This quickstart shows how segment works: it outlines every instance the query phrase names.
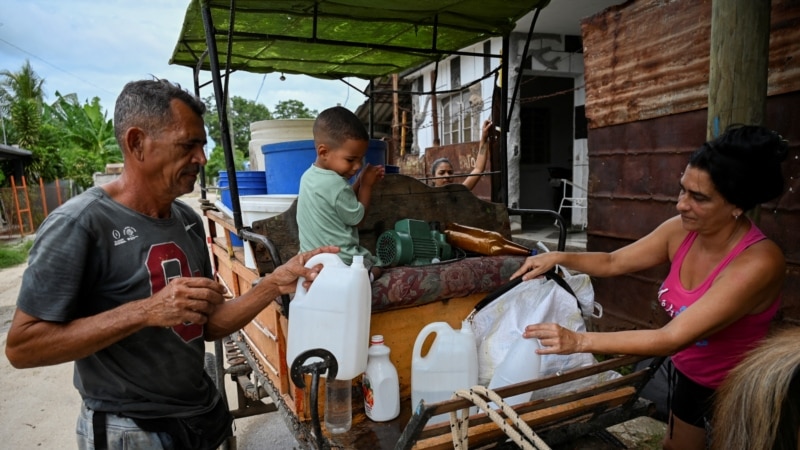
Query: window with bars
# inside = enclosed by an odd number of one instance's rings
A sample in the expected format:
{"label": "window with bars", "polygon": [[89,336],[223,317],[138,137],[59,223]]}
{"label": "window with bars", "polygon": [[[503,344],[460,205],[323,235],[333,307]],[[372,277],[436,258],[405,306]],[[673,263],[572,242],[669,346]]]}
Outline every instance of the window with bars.
{"label": "window with bars", "polygon": [[443,97],[440,101],[441,109],[442,133],[442,141],[443,145],[455,144],[474,141],[476,138],[473,134],[473,115],[472,108],[469,101],[469,90]]}

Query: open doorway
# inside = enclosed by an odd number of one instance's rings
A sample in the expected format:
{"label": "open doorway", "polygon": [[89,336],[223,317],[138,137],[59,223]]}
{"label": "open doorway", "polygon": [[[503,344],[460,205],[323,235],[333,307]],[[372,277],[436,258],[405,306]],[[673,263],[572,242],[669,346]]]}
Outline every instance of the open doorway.
{"label": "open doorway", "polygon": [[534,75],[525,75],[522,80],[520,104],[520,208],[557,210],[562,194],[562,186],[557,180],[561,178],[572,179],[574,131],[574,77],[550,77]]}

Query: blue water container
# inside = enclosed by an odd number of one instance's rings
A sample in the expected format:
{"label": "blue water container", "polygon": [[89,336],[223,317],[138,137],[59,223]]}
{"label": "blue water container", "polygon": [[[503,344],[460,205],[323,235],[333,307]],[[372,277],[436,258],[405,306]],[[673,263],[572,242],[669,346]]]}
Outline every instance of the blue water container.
{"label": "blue water container", "polygon": [[[301,175],[316,161],[316,151],[313,140],[300,140],[278,143],[262,145],[262,152],[264,156],[267,189],[270,194],[298,194]],[[383,140],[371,139],[365,157],[366,162],[372,165],[385,165],[386,155],[386,144]]]}
{"label": "blue water container", "polygon": [[[267,194],[267,185],[264,171],[236,171],[236,177],[239,196],[252,195],[260,195]],[[229,180],[227,171],[219,171],[218,187],[220,188],[222,203],[230,209],[233,210],[231,193],[229,189]],[[243,246],[242,240],[232,232],[229,232],[233,246]]]}

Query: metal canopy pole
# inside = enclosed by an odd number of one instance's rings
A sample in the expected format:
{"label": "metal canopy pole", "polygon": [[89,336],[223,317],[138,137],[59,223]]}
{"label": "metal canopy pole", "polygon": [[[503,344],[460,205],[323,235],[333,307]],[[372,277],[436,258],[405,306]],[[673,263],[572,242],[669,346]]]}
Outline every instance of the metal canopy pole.
{"label": "metal canopy pole", "polygon": [[367,87],[369,93],[368,98],[368,130],[370,138],[374,138],[374,95],[373,91],[374,87],[374,80],[371,79],[368,84],[368,89]]}
{"label": "metal canopy pole", "polygon": [[[202,62],[204,58],[208,55],[208,48],[201,54],[196,66],[193,71],[193,75],[194,91],[195,95],[199,100],[200,96],[200,87],[199,74],[202,66]],[[207,198],[207,182],[205,166],[200,166],[200,173],[201,199],[204,200]]]}
{"label": "metal canopy pole", "polygon": [[532,19],[520,62],[520,66],[516,80],[513,95],[511,99],[511,103],[509,107],[509,111],[507,116],[510,120],[513,114],[514,107],[518,97],[524,68],[522,66],[526,60],[530,44],[533,34],[535,26],[536,25],[541,8],[537,8]]}
{"label": "metal canopy pole", "polygon": [[211,12],[208,2],[202,2],[201,10],[204,28],[206,35],[207,47],[209,51],[209,60],[215,96],[220,123],[221,140],[225,158],[232,204],[233,218],[237,231],[241,229],[243,224],[238,193],[238,184],[236,176],[236,170],[227,115],[226,97],[221,84],[218,53]]}
{"label": "metal canopy pole", "polygon": [[497,194],[498,198],[493,200],[508,206],[508,174],[508,136],[509,112],[507,107],[508,103],[508,81],[510,42],[510,33],[506,33],[502,39],[501,76],[501,99],[502,107],[500,108],[501,116],[500,153],[501,171],[503,174],[500,181],[500,190]]}

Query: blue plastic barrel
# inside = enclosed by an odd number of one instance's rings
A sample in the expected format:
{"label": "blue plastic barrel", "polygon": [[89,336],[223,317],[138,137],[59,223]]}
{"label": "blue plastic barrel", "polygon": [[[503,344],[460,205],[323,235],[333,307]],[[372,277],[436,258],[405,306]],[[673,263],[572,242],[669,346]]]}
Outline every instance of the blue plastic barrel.
{"label": "blue plastic barrel", "polygon": [[[270,194],[298,194],[301,175],[316,161],[316,151],[313,140],[300,140],[278,143],[262,145],[262,152],[264,156],[267,189]],[[386,144],[383,140],[371,139],[365,157],[366,162],[373,165],[384,165],[386,157]]]}
{"label": "blue plastic barrel", "polygon": [[[267,194],[267,187],[265,173],[264,171],[236,171],[236,177],[239,196],[250,195],[260,195]],[[231,193],[229,189],[229,180],[227,171],[219,171],[218,187],[220,188],[222,203],[230,209],[233,210]],[[243,246],[242,240],[232,232],[229,232],[233,246]]]}

